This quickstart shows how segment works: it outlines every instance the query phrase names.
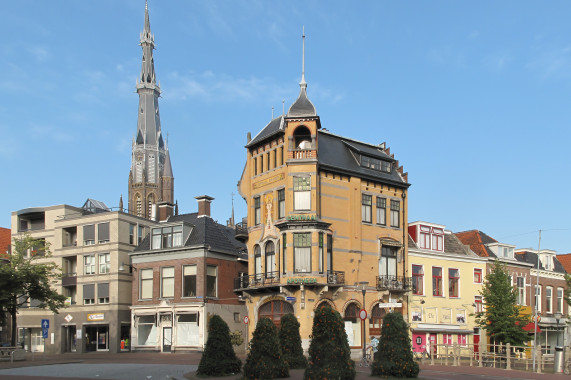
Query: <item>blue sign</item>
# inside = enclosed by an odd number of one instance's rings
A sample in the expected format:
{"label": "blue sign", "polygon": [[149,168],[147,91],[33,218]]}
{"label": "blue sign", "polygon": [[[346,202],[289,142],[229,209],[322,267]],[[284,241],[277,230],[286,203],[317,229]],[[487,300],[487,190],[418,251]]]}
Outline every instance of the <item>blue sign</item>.
{"label": "blue sign", "polygon": [[45,330],[49,329],[49,319],[42,319],[41,325],[42,329],[47,329]]}
{"label": "blue sign", "polygon": [[286,300],[289,301],[296,301],[296,297],[286,297]]}
{"label": "blue sign", "polygon": [[44,329],[43,327],[42,331],[42,335],[43,339],[47,339],[48,337],[48,329],[46,328]]}

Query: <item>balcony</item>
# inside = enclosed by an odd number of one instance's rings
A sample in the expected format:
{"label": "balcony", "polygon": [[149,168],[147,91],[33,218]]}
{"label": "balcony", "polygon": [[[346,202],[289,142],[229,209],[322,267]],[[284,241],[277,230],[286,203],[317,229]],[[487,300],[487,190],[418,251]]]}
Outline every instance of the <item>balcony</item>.
{"label": "balcony", "polygon": [[240,222],[235,225],[235,238],[242,241],[246,241],[248,238],[248,229],[247,222]]}
{"label": "balcony", "polygon": [[406,292],[412,289],[412,277],[394,276],[377,276],[376,279],[376,286],[377,290],[382,290],[397,291]]}
{"label": "balcony", "polygon": [[77,280],[76,273],[67,273],[62,275],[62,286],[66,287],[75,286],[77,285]]}
{"label": "balcony", "polygon": [[271,272],[254,275],[240,277],[234,279],[234,290],[237,291],[247,289],[265,289],[275,287],[291,285],[316,285],[343,286],[345,283],[345,272],[339,271],[327,271],[327,275],[325,279],[322,275],[316,278],[312,277],[302,277],[298,278],[294,276],[288,276],[288,282],[281,283],[280,272]]}

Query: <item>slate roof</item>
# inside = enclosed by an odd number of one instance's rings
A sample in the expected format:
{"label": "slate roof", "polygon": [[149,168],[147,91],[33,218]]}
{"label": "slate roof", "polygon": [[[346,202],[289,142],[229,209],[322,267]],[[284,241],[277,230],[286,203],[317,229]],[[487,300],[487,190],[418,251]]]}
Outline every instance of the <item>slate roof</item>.
{"label": "slate roof", "polygon": [[481,257],[490,257],[494,258],[498,257],[485,245],[492,243],[497,243],[497,241],[486,234],[478,230],[471,230],[467,231],[455,233],[456,237],[464,244],[469,246],[472,251]]}
{"label": "slate roof", "polygon": [[566,271],[567,273],[571,273],[571,253],[567,254],[563,254],[557,255],[557,259]]}
{"label": "slate roof", "polygon": [[[539,269],[537,268],[538,262],[538,257],[536,253],[528,251],[520,251],[514,254],[517,261],[532,264],[534,269]],[[558,255],[554,259],[554,265],[553,272],[566,273],[565,269],[558,259]],[[539,265],[541,270],[545,270],[543,265],[539,259]]]}
{"label": "slate roof", "polygon": [[284,116],[280,115],[279,117],[275,118],[268,123],[246,146],[246,148],[250,147],[254,145],[272,137],[280,133],[284,133]]}
{"label": "slate roof", "polygon": [[8,251],[10,250],[11,242],[11,230],[9,229],[0,227],[0,256],[4,254]]}
{"label": "slate roof", "polygon": [[300,93],[297,99],[290,107],[287,114],[288,117],[313,117],[317,116],[316,110],[313,104],[308,98],[305,85],[301,85]]}
{"label": "slate roof", "polygon": [[320,168],[329,169],[349,175],[355,175],[365,179],[387,182],[400,187],[406,187],[410,186],[399,173],[394,164],[390,173],[388,173],[360,166],[358,155],[363,153],[395,164],[396,160],[387,154],[377,146],[361,142],[333,134],[330,131],[318,130],[318,164]]}
{"label": "slate roof", "polygon": [[[191,247],[208,246],[210,250],[224,253],[247,259],[247,254],[244,256],[246,249],[246,245],[235,239],[235,230],[229,227],[219,224],[209,217],[198,217],[198,213],[190,213],[170,217],[166,223],[179,222],[186,222],[194,226],[190,235],[184,245],[186,247]],[[146,251],[150,250],[150,233],[145,238],[134,251]]]}

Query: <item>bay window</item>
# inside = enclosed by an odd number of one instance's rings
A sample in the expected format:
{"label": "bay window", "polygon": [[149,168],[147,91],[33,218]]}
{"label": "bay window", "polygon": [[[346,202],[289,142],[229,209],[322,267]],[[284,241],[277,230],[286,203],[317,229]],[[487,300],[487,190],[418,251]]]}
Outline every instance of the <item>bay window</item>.
{"label": "bay window", "polygon": [[294,233],[294,272],[299,273],[307,273],[311,272],[311,233]]}

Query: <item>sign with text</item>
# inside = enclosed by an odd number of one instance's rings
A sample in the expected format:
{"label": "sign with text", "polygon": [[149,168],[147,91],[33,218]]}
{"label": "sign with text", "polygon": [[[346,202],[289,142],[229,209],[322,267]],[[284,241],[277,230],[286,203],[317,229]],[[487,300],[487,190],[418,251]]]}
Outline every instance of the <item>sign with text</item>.
{"label": "sign with text", "polygon": [[92,314],[88,314],[87,316],[87,320],[90,321],[103,321],[104,319],[104,313],[96,313]]}
{"label": "sign with text", "polygon": [[287,283],[288,284],[315,284],[317,283],[317,279],[315,278],[288,278]]}
{"label": "sign with text", "polygon": [[290,221],[315,221],[317,220],[317,216],[313,214],[311,215],[305,215],[301,214],[303,215],[293,215],[287,216],[287,220]]}
{"label": "sign with text", "polygon": [[253,184],[253,188],[256,189],[275,182],[279,181],[284,179],[284,173],[280,173],[280,174],[264,179]]}
{"label": "sign with text", "polygon": [[400,308],[402,307],[402,303],[379,303],[378,306],[380,308]]}

